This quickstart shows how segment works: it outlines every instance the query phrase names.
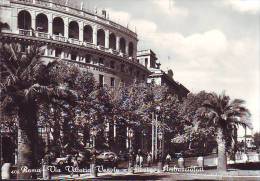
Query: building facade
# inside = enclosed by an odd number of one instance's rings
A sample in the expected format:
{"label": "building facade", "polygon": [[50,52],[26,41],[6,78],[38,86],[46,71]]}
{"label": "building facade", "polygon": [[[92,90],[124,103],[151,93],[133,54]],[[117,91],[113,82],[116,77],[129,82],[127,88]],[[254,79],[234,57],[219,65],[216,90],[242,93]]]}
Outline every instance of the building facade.
{"label": "building facade", "polygon": [[[91,72],[98,83],[114,87],[118,86],[122,82],[128,84],[135,80],[140,81],[148,81],[149,84],[153,81],[160,85],[166,84],[175,93],[180,97],[185,97],[189,91],[183,86],[174,81],[172,77],[160,70],[160,63],[158,63],[156,55],[152,50],[137,51],[138,38],[136,33],[108,19],[105,10],[100,14],[96,11],[84,11],[83,8],[78,9],[49,1],[39,0],[0,0],[0,22],[5,23],[7,26],[1,31],[0,38],[0,42],[19,42],[22,46],[22,51],[34,44],[38,44],[46,47],[43,58],[47,60],[56,59],[60,59],[68,64],[72,64],[81,68],[82,70]],[[130,144],[128,137],[129,133],[129,128],[124,124],[124,120],[117,120],[119,121],[109,126],[108,136],[114,140],[105,140],[116,145],[116,148],[128,149]],[[149,140],[147,134],[140,131],[135,130],[136,138],[142,138],[134,141],[136,148],[141,148],[148,147],[145,141]],[[122,138],[118,138],[118,134],[123,135]],[[41,131],[45,134],[46,130]]]}
{"label": "building facade", "polygon": [[31,44],[47,45],[44,56],[45,59],[50,59],[59,58],[63,60],[68,64],[72,63],[94,74],[95,80],[101,84],[106,84],[109,86],[116,86],[121,82],[126,83],[130,83],[135,79],[144,82],[150,73],[148,69],[137,61],[136,57],[137,49],[137,34],[130,30],[108,19],[104,10],[101,15],[96,11],[86,11],[59,4],[51,2],[39,0],[0,0],[0,21],[7,24],[9,27],[2,30],[1,41],[18,42],[22,43],[24,49]]}
{"label": "building facade", "polygon": [[157,85],[163,85],[167,86],[170,92],[177,95],[179,99],[183,99],[181,98],[186,97],[189,92],[189,90],[184,86],[180,83],[174,80],[173,77],[173,71],[169,69],[167,73],[160,69],[160,65],[161,65],[157,58],[156,54],[151,50],[150,49],[148,50],[142,50],[137,52],[137,61],[147,68],[151,73],[147,79],[147,83],[151,83],[153,82]]}

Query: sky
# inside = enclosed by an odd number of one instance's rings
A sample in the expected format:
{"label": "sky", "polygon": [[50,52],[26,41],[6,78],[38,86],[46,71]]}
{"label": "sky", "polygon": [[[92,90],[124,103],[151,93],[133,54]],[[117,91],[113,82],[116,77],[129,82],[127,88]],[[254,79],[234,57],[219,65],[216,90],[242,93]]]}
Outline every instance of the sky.
{"label": "sky", "polygon": [[109,17],[112,20],[137,31],[139,41],[138,44],[138,50],[145,49],[152,49],[156,54],[164,70],[172,69],[174,73],[174,79],[184,85],[192,92],[196,93],[202,90],[209,92],[223,93],[223,91],[233,99],[238,98],[244,99],[252,115],[251,118],[254,128],[253,132],[260,131],[260,34],[260,0],[98,0],[67,0],[70,2],[79,6],[82,1],[85,9],[93,9],[95,6],[100,12],[103,8],[108,11]]}

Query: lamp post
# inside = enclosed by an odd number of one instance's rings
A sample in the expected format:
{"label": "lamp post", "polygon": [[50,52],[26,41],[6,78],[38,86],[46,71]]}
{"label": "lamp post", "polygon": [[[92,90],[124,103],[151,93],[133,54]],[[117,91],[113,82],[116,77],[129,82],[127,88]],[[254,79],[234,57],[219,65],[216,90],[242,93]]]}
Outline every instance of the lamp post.
{"label": "lamp post", "polygon": [[133,152],[132,139],[134,135],[134,133],[132,129],[130,128],[128,132],[129,144],[130,142],[129,146],[130,144],[129,153],[129,164],[128,168],[129,167],[128,169],[129,173],[133,173],[132,174],[134,173],[134,169],[133,166],[134,168],[133,156]]}
{"label": "lamp post", "polygon": [[159,144],[159,156],[158,169],[162,171],[163,169],[162,158],[163,160],[162,149],[162,144],[163,134],[161,130],[158,134]]}
{"label": "lamp post", "polygon": [[96,162],[96,152],[95,145],[96,147],[95,143],[95,139],[97,134],[97,130],[96,128],[92,128],[90,132],[90,133],[92,137],[93,142],[92,149],[92,159],[91,172],[91,176],[96,177],[97,177],[97,173]]}
{"label": "lamp post", "polygon": [[155,158],[157,161],[158,156],[157,158],[158,154],[158,115],[160,111],[161,107],[160,109],[160,106],[156,106],[155,122],[155,137],[154,135],[155,141]]}

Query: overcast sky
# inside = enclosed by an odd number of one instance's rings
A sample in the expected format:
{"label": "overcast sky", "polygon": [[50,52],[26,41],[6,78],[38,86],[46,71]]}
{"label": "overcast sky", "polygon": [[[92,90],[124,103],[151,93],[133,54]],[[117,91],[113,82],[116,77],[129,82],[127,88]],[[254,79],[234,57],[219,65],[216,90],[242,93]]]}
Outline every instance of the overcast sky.
{"label": "overcast sky", "polygon": [[[91,9],[96,6],[99,10],[106,9],[109,13],[109,18],[125,26],[128,24],[130,28],[137,30],[139,40],[138,45],[138,49],[152,49],[157,55],[161,63],[164,70],[171,69],[174,71],[174,79],[185,85],[190,91],[195,92],[203,90],[220,93],[224,91],[233,98],[240,98],[244,99],[252,114],[252,119],[254,127],[254,131],[260,131],[260,61],[260,49],[259,45],[260,37],[260,0],[155,0],[82,0],[84,3],[84,7]],[[79,5],[81,0],[77,0]]]}

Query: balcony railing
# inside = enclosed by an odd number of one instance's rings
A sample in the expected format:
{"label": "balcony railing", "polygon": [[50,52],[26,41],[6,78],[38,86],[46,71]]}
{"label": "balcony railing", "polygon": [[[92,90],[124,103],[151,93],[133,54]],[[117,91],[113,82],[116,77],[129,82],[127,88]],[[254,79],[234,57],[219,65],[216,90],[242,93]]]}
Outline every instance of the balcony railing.
{"label": "balcony railing", "polygon": [[123,53],[118,51],[111,48],[106,48],[103,46],[99,45],[97,46],[92,43],[84,41],[85,42],[82,42],[77,39],[73,39],[71,38],[67,39],[67,38],[60,35],[51,35],[45,32],[41,32],[32,30],[19,29],[18,34],[24,36],[29,36],[36,37],[58,41],[65,42],[67,42],[78,45],[94,49],[97,49],[105,52],[110,53],[116,56],[123,57],[125,61],[133,64],[139,67],[144,68],[144,66],[139,63],[132,57],[130,57]]}
{"label": "balcony railing", "polygon": [[120,30],[129,34],[135,37],[136,37],[136,33],[135,33],[129,29],[119,24],[107,19],[102,17],[102,16],[99,12],[95,12],[92,10],[88,9],[87,11],[83,11],[73,7],[71,7],[61,4],[46,0],[10,0],[11,3],[20,3],[30,5],[35,5],[43,7],[47,7],[56,10],[66,12],[79,16],[79,15],[83,17],[87,17],[89,18],[105,24],[109,24],[111,26],[115,27]]}
{"label": "balcony railing", "polygon": [[78,39],[70,38],[69,37],[69,42],[73,44],[80,45],[82,44]]}
{"label": "balcony railing", "polygon": [[84,41],[82,44],[84,46],[91,48],[95,48],[96,46],[92,43]]}
{"label": "balcony railing", "polygon": [[19,34],[21,35],[28,36],[32,36],[32,30],[19,29]]}
{"label": "balcony railing", "polygon": [[36,36],[42,38],[50,39],[50,35],[48,33],[44,32],[36,32]]}
{"label": "balcony railing", "polygon": [[66,42],[66,38],[62,36],[58,35],[54,35],[52,36],[54,40],[59,41]]}

